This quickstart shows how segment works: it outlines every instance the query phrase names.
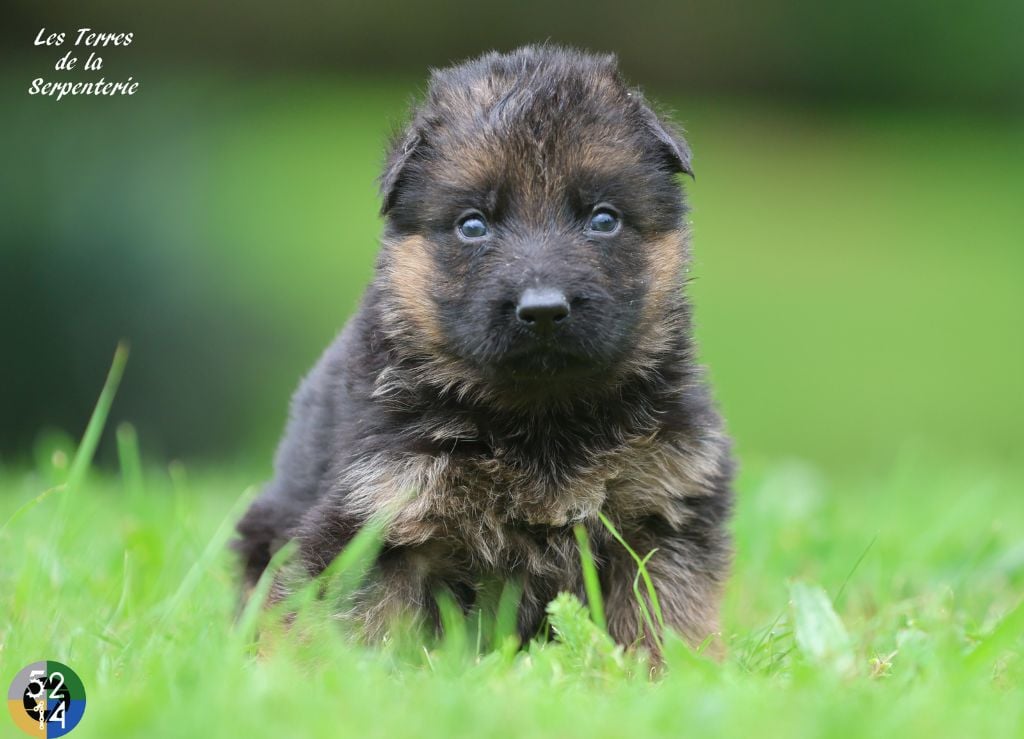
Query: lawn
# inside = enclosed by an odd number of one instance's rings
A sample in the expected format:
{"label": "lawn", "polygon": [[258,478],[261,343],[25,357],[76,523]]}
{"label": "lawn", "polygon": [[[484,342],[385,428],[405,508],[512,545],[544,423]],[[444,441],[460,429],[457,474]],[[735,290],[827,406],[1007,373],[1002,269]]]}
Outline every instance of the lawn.
{"label": "lawn", "polygon": [[664,669],[653,679],[642,656],[617,650],[580,604],[564,597],[550,607],[550,638],[519,649],[479,614],[450,619],[445,639],[435,642],[396,641],[377,651],[351,645],[337,628],[309,611],[288,636],[251,609],[237,616],[233,562],[225,547],[233,524],[258,481],[237,470],[143,467],[132,427],[117,429],[120,472],[92,473],[87,466],[111,395],[107,392],[77,451],[59,438],[40,442],[36,469],[2,471],[0,544],[0,673],[7,679],[28,662],[55,658],[75,668],[85,684],[89,703],[77,736],[680,736],[1019,736],[1024,718],[1023,607],[1020,594],[1024,573],[1024,507],[1020,506],[1021,469],[978,468],[908,455],[882,477],[830,477],[797,462],[749,465],[739,482],[736,571],[727,594],[723,633],[729,652],[721,665],[693,654],[676,639],[666,640]]}

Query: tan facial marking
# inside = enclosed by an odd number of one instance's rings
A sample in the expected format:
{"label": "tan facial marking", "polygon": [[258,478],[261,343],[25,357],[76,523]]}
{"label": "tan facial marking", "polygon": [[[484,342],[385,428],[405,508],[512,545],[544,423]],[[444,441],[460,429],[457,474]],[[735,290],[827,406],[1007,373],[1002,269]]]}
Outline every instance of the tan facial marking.
{"label": "tan facial marking", "polygon": [[649,257],[650,264],[649,268],[651,277],[644,313],[645,320],[656,320],[660,311],[666,306],[672,296],[681,290],[688,238],[688,231],[684,228],[669,232],[645,244]]}
{"label": "tan facial marking", "polygon": [[403,318],[423,332],[429,346],[434,347],[441,346],[444,342],[444,336],[437,314],[437,307],[431,297],[432,284],[436,270],[429,252],[429,243],[421,236],[412,236],[391,244],[393,267],[390,274],[391,289],[395,296]]}

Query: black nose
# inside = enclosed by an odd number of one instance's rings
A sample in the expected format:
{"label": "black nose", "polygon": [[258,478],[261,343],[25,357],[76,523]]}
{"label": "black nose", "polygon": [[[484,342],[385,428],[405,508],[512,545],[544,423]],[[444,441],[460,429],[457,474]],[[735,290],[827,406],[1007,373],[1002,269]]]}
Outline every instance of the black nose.
{"label": "black nose", "polygon": [[550,332],[555,325],[566,320],[570,314],[570,306],[564,295],[556,289],[544,288],[529,288],[522,293],[516,308],[516,315],[519,320],[534,330],[540,332]]}

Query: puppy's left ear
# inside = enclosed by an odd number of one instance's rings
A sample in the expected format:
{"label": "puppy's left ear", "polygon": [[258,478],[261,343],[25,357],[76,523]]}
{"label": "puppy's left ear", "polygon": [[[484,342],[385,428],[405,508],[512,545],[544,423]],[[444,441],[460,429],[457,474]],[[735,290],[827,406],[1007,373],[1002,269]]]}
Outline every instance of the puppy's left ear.
{"label": "puppy's left ear", "polygon": [[691,150],[680,132],[672,125],[662,121],[647,104],[641,104],[641,112],[646,126],[662,148],[668,162],[674,172],[684,173],[694,178],[691,162]]}
{"label": "puppy's left ear", "polygon": [[380,215],[386,216],[394,204],[403,183],[403,178],[407,165],[421,142],[421,137],[416,127],[410,124],[406,129],[394,137],[388,154],[384,170],[379,179],[380,189],[382,200]]}

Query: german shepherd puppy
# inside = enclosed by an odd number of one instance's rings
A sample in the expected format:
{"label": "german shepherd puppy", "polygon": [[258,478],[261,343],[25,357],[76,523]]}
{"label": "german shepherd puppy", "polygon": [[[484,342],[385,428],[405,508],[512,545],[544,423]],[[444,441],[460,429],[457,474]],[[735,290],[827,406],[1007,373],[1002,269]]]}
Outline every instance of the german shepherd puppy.
{"label": "german shepherd puppy", "polygon": [[293,399],[288,427],[277,453],[275,477],[237,526],[246,582],[254,585],[278,547],[295,538],[298,563],[281,571],[272,589],[272,601],[323,571],[370,518],[387,512],[382,549],[362,587],[337,610],[366,639],[382,639],[398,618],[437,627],[436,594],[443,590],[470,609],[486,581],[516,581],[522,588],[517,627],[525,640],[539,630],[547,603],[562,590],[585,596],[574,525],[586,527],[598,570],[610,634],[623,645],[655,644],[632,588],[638,565],[598,518],[602,512],[640,557],[657,550],[647,564],[666,623],[696,646],[716,632],[720,596],[730,563],[731,449],[695,358],[690,307],[683,290],[688,259],[687,212],[676,175],[693,173],[687,143],[619,75],[614,57],[536,45],[506,54],[493,53],[432,74],[427,96],[391,147],[381,179],[385,225],[375,276],[357,312],[302,383]]}

